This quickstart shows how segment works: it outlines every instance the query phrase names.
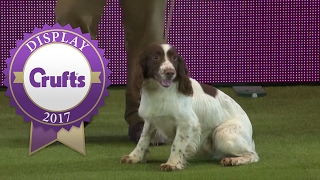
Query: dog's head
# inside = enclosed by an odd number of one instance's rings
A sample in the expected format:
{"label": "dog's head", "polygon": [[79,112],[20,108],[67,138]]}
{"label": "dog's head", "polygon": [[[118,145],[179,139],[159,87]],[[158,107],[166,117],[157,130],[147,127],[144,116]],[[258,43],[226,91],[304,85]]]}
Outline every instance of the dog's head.
{"label": "dog's head", "polygon": [[140,92],[144,80],[150,80],[156,82],[160,87],[165,88],[171,87],[173,83],[178,83],[178,91],[186,95],[190,96],[194,93],[189,78],[189,73],[186,64],[184,60],[178,53],[176,49],[172,46],[168,44],[151,44],[143,51],[137,64],[136,71],[134,74],[135,78],[134,84],[136,88],[136,91]]}

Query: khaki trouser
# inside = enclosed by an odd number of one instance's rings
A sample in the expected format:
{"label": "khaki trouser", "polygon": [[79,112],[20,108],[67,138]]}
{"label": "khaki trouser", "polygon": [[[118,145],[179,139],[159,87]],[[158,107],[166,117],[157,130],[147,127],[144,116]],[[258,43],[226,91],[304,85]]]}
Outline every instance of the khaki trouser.
{"label": "khaki trouser", "polygon": [[[138,114],[139,100],[134,98],[131,92],[131,88],[133,77],[132,75],[135,62],[138,58],[138,56],[145,46],[152,43],[163,43],[164,26],[165,14],[167,2],[166,0],[119,0],[123,15],[122,22],[124,28],[125,46],[127,54],[127,70],[128,70],[126,90],[126,108],[124,118],[130,126],[142,121]],[[69,24],[74,28],[80,27],[83,33],[90,33],[92,39],[96,39],[98,31],[98,25],[103,12],[105,3],[106,0],[57,0],[55,12],[57,22],[62,26]]]}

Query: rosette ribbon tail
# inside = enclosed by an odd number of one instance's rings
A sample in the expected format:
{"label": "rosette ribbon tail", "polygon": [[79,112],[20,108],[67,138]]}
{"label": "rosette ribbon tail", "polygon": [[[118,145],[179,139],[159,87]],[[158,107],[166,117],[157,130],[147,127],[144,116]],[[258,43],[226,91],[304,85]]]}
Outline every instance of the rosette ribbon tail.
{"label": "rosette ribbon tail", "polygon": [[51,128],[47,130],[46,130],[41,126],[35,126],[32,121],[31,123],[30,138],[29,155],[31,155],[57,141],[58,141],[84,155],[86,154],[85,147],[85,143],[84,128],[83,121],[80,126],[81,127],[72,126],[70,130],[69,131],[63,128],[61,128],[58,132]]}

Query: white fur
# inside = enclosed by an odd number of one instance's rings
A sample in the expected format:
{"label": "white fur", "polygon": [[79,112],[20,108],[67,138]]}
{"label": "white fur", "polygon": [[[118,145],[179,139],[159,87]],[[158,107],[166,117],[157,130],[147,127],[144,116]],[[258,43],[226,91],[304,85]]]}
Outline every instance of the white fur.
{"label": "white fur", "polygon": [[194,94],[192,97],[181,94],[177,90],[178,83],[176,82],[167,88],[161,86],[157,81],[147,79],[141,93],[141,98],[139,110],[139,114],[145,121],[144,128],[140,140],[135,148],[129,155],[122,158],[121,162],[125,162],[136,163],[145,161],[145,154],[149,146],[150,141],[157,131],[167,138],[168,143],[172,142],[171,152],[167,162],[161,165],[161,170],[172,170],[183,169],[186,164],[186,159],[194,155],[198,152],[221,160],[221,164],[225,166],[246,164],[254,162],[258,162],[259,158],[255,150],[255,145],[252,136],[252,125],[247,115],[240,105],[219,89],[215,98],[205,93],[199,83],[190,77]]}
{"label": "white fur", "polygon": [[[169,69],[173,69],[174,71],[174,67],[172,63],[170,62],[168,56],[167,58],[167,54],[165,54],[165,60],[161,65],[159,69],[159,73],[161,77],[161,78],[165,79],[165,73],[164,75],[165,70]],[[166,44],[162,44],[161,46],[165,53],[166,52],[169,50],[170,50],[171,46],[172,45]],[[172,78],[173,80],[176,76],[176,72]]]}

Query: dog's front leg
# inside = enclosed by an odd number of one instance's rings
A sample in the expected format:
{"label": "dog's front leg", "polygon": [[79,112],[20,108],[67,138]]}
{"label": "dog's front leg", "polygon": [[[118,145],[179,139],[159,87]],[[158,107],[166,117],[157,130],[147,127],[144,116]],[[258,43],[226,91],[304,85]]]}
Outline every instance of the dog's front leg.
{"label": "dog's front leg", "polygon": [[145,155],[147,151],[151,141],[151,139],[155,134],[155,128],[147,121],[145,121],[141,135],[141,136],[136,146],[132,152],[128,155],[125,155],[121,157],[120,163],[126,163],[131,164],[135,163],[144,162],[145,160]]}
{"label": "dog's front leg", "polygon": [[160,167],[161,171],[170,171],[183,169],[186,162],[186,158],[188,155],[187,151],[190,144],[195,143],[199,140],[194,141],[194,137],[200,137],[201,132],[201,128],[200,125],[195,125],[192,123],[181,123],[181,124],[177,126],[175,139],[174,140],[172,145],[171,150],[170,156],[166,163],[162,164],[161,165]]}

